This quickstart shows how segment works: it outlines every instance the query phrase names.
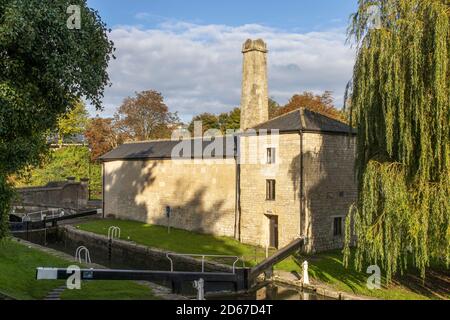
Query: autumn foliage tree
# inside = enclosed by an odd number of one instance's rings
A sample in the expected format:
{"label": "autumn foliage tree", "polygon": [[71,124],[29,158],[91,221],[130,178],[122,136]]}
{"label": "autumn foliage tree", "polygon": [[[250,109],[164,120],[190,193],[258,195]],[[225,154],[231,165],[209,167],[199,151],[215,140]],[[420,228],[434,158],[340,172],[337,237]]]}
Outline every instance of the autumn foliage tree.
{"label": "autumn foliage tree", "polygon": [[282,108],[273,98],[269,98],[268,103],[269,119],[276,117],[279,113],[280,109]]}
{"label": "autumn foliage tree", "polygon": [[170,138],[171,133],[176,125],[181,122],[176,112],[172,113],[164,102],[162,94],[153,90],[146,90],[148,91],[136,92],[135,97],[126,98],[115,115],[115,124],[121,135],[127,139],[137,141],[156,139]]}
{"label": "autumn foliage tree", "polygon": [[279,116],[297,109],[303,107],[315,112],[319,113],[334,119],[341,121],[345,121],[344,114],[334,106],[334,101],[331,91],[326,91],[321,95],[314,94],[308,91],[306,91],[300,94],[295,94],[284,107],[280,107],[274,114],[275,116]]}
{"label": "autumn foliage tree", "polygon": [[117,129],[113,118],[103,118],[97,117],[89,120],[85,134],[86,139],[91,150],[91,160],[96,161],[99,157],[115,148],[124,142],[125,137],[121,135]]}
{"label": "autumn foliage tree", "polygon": [[[279,105],[273,98],[269,98],[268,105],[269,119],[279,116],[303,107],[322,114],[340,121],[346,122],[347,118],[344,112],[337,109],[334,105],[334,100],[330,91],[326,91],[321,95],[316,95],[311,92],[306,91],[301,94],[295,94],[286,105]],[[224,135],[227,130],[238,130],[240,127],[240,108],[235,108],[231,111],[222,113],[218,115],[207,112],[194,116],[188,127],[190,132],[194,134],[194,122],[199,120],[202,124],[202,134],[209,129],[219,129]]]}

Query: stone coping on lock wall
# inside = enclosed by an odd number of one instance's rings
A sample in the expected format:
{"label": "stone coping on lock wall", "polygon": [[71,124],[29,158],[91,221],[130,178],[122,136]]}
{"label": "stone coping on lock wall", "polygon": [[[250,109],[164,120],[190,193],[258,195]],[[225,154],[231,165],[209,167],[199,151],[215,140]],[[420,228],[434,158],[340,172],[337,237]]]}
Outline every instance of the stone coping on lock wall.
{"label": "stone coping on lock wall", "polygon": [[17,206],[26,206],[49,207],[67,208],[76,209],[87,207],[89,195],[88,184],[87,179],[81,179],[79,183],[72,179],[65,181],[50,182],[44,186],[21,187],[15,189],[17,192],[17,197],[13,204]]}
{"label": "stone coping on lock wall", "polygon": [[[137,259],[142,258],[143,259],[158,260],[162,262],[167,266],[170,265],[166,254],[175,254],[171,257],[174,265],[174,271],[180,271],[176,266],[182,266],[184,271],[200,271],[202,265],[201,261],[202,260],[187,256],[177,256],[178,253],[142,245],[129,240],[113,239],[113,250],[124,253],[128,256],[133,256]],[[71,225],[65,225],[62,228],[66,235],[64,235],[74,241],[82,242],[97,248],[107,248],[110,240],[106,236],[78,229]],[[205,271],[211,271],[231,273],[233,272],[233,268],[227,265],[208,260],[206,260],[204,264]]]}

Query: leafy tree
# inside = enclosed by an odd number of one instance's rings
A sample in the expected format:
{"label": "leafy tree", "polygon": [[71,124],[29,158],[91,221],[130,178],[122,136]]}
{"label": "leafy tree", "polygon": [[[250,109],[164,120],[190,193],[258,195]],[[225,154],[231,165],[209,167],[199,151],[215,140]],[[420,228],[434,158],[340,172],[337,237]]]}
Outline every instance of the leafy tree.
{"label": "leafy tree", "polygon": [[74,177],[78,180],[82,178],[89,178],[91,194],[97,197],[101,195],[102,178],[101,175],[101,165],[97,163],[90,163],[90,152],[88,147],[80,146],[69,146],[51,150],[39,165],[34,167],[29,167],[22,171],[20,175],[15,177],[15,186],[41,186],[53,181],[64,181],[68,177]]}
{"label": "leafy tree", "polygon": [[[350,35],[357,45],[357,60],[354,68],[351,104],[358,132],[357,143],[357,173],[359,189],[359,198],[351,213],[357,243],[355,263],[359,269],[363,263],[381,263],[389,279],[397,272],[402,272],[412,265],[421,270],[423,277],[431,259],[444,260],[449,266],[450,260],[450,70],[450,2],[446,0],[389,0],[377,1],[359,0],[359,9],[353,16]],[[352,224],[351,219],[347,219],[346,230],[346,263],[348,263]],[[372,20],[374,11],[378,15]]]}
{"label": "leafy tree", "polygon": [[322,114],[340,121],[344,121],[345,118],[342,112],[335,108],[333,99],[331,91],[326,91],[321,95],[316,95],[311,92],[306,91],[301,94],[295,94],[284,107],[279,108],[275,114],[275,116],[279,116],[297,109],[303,107],[315,112]]}
{"label": "leafy tree", "polygon": [[213,114],[209,113],[203,113],[196,116],[194,116],[191,122],[188,127],[188,129],[193,135],[194,133],[194,122],[198,121],[201,122],[202,126],[202,134],[206,131],[210,129],[220,129],[219,117]]}
{"label": "leafy tree", "polygon": [[276,117],[279,114],[280,110],[280,106],[273,98],[269,98],[269,119]]}
{"label": "leafy tree", "polygon": [[115,116],[115,120],[122,135],[127,137],[132,140],[137,141],[155,139],[170,138],[172,127],[180,122],[178,115],[169,111],[163,100],[163,96],[159,92],[152,90],[136,92],[136,96],[126,98],[121,106]]}
{"label": "leafy tree", "polygon": [[220,130],[225,135],[227,130],[238,130],[240,127],[240,108],[236,107],[231,111],[222,113],[217,116],[217,115],[209,113],[203,113],[198,115],[193,118],[188,127],[188,130],[192,133],[194,133],[194,122],[199,120],[202,124],[202,134],[206,131],[210,129],[215,129]]}
{"label": "leafy tree", "polygon": [[60,147],[64,143],[64,139],[70,137],[80,134],[82,134],[85,132],[88,120],[88,113],[85,106],[82,102],[77,102],[74,107],[69,109],[66,113],[59,117],[57,127],[58,140]]}
{"label": "leafy tree", "polygon": [[[91,102],[95,106],[99,108],[103,90],[109,81],[106,69],[112,54],[113,47],[107,36],[107,31],[97,12],[87,7],[85,0],[0,0],[0,186],[0,238],[7,234],[6,223],[10,208],[10,201],[13,194],[12,186],[8,181],[9,176],[28,165],[39,163],[42,154],[46,149],[46,133],[56,128],[57,120],[63,113],[75,106],[76,102],[83,98]],[[79,30],[68,28],[68,18],[67,9],[70,5],[78,5],[80,9],[81,23]]]}
{"label": "leafy tree", "polygon": [[117,129],[114,119],[110,118],[103,118],[97,117],[89,120],[85,134],[86,138],[91,149],[91,160],[94,161],[99,157],[115,148],[124,142],[124,138]]}
{"label": "leafy tree", "polygon": [[[204,113],[194,116],[188,127],[188,129],[192,134],[194,130],[194,121],[201,121],[202,125],[203,133],[210,129],[218,129],[224,134],[226,134],[227,130],[240,130],[240,119],[241,111],[239,107],[235,107],[232,111],[228,112],[224,112],[218,115],[219,116],[209,113]],[[276,116],[281,107],[276,101],[269,97],[269,118]]]}
{"label": "leafy tree", "polygon": [[232,110],[233,111],[222,113],[218,116],[218,120],[219,126],[221,131],[222,131],[225,135],[227,130],[238,130],[240,127],[240,108],[237,107]]}

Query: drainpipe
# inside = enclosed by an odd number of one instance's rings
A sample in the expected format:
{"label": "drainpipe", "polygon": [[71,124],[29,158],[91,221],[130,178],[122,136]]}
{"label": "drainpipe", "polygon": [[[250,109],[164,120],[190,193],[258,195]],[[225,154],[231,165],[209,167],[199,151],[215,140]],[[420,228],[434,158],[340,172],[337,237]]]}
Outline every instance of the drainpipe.
{"label": "drainpipe", "polygon": [[105,162],[102,162],[102,217],[105,218]]}
{"label": "drainpipe", "polygon": [[241,240],[241,234],[240,230],[241,226],[241,222],[240,199],[240,168],[239,149],[239,145],[240,141],[238,136],[234,134],[234,157],[236,166],[235,191],[235,230],[234,235],[235,233],[235,239],[239,241]]}
{"label": "drainpipe", "polygon": [[300,197],[300,209],[299,230],[299,236],[301,237],[303,236],[302,225],[302,218],[304,219],[305,218],[304,213],[304,183],[303,154],[304,150],[303,149],[303,134],[302,130],[299,131],[300,141],[300,184],[299,189]]}

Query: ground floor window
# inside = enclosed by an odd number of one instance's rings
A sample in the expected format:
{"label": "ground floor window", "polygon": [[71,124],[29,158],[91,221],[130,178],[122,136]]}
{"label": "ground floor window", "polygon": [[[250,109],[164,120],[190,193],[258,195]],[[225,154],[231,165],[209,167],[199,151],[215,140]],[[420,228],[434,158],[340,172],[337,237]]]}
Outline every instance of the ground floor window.
{"label": "ground floor window", "polygon": [[334,217],[333,222],[333,235],[336,236],[341,236],[342,234],[342,217]]}

